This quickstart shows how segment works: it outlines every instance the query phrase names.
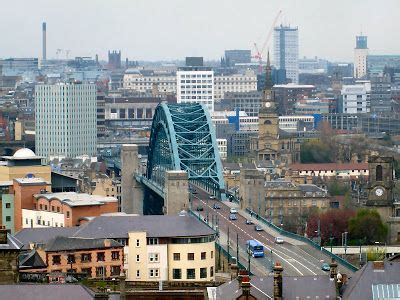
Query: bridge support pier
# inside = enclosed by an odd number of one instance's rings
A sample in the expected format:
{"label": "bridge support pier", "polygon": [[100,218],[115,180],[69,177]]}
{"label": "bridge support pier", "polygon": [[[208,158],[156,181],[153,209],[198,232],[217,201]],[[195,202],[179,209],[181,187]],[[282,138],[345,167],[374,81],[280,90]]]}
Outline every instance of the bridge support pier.
{"label": "bridge support pier", "polygon": [[131,144],[127,145],[122,145],[121,154],[121,211],[130,214],[138,214],[142,215],[143,213],[144,189],[144,185],[136,181],[135,176],[134,178],[135,172],[139,172],[139,167],[138,146],[136,145]]}
{"label": "bridge support pier", "polygon": [[165,190],[164,209],[164,214],[169,215],[176,215],[183,210],[187,211],[189,208],[189,193],[188,186],[189,188],[188,173],[185,171],[166,171],[165,186]]}

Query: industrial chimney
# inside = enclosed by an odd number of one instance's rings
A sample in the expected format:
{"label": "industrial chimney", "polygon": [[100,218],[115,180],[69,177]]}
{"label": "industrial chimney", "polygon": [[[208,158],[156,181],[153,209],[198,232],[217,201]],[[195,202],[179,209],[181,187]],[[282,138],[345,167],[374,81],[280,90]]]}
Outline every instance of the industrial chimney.
{"label": "industrial chimney", "polygon": [[43,22],[42,25],[42,60],[46,60],[46,22]]}

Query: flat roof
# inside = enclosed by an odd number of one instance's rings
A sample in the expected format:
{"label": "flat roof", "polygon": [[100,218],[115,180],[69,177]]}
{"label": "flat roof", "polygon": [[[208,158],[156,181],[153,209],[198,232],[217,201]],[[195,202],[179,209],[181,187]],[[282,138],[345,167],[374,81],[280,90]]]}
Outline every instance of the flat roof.
{"label": "flat roof", "polygon": [[47,182],[42,178],[37,178],[33,177],[35,178],[15,178],[14,180],[20,184],[24,185],[28,185],[45,184],[50,184]]}

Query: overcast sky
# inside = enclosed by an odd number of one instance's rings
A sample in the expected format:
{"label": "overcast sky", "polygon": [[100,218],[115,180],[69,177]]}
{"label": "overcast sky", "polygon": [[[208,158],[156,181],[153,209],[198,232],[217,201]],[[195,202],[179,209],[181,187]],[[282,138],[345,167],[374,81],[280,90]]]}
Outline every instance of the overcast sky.
{"label": "overcast sky", "polygon": [[37,57],[41,55],[41,21],[47,21],[47,55],[49,59],[56,56],[56,49],[70,49],[70,56],[94,56],[97,52],[101,58],[105,58],[109,49],[121,49],[123,58],[128,57],[135,60],[153,60],[182,59],[186,56],[203,56],[207,59],[219,59],[225,49],[253,49],[253,43],[262,44],[278,11],[283,10],[282,21],[299,27],[300,57],[306,56],[311,57],[316,56],[334,60],[352,61],[355,36],[362,29],[368,36],[368,44],[371,54],[400,54],[400,0],[62,0],[0,0],[0,58],[15,57]]}

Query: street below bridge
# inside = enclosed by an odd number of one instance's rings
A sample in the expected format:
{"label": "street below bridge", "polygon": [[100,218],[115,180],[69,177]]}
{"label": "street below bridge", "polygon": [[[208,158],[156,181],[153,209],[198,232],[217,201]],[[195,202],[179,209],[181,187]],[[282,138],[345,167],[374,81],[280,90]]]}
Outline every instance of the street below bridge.
{"label": "street below bridge", "polygon": [[[237,220],[229,220],[230,210],[229,203],[218,201],[220,200],[210,199],[210,194],[194,186],[196,191],[191,196],[192,211],[199,215],[204,220],[208,220],[209,225],[214,227],[218,221],[218,229],[220,233],[220,244],[225,247],[227,246],[227,236],[229,227],[230,253],[236,257],[236,239],[238,234],[240,262],[247,267],[248,261],[246,251],[246,240],[257,240],[264,245],[265,255],[263,258],[251,258],[251,272],[256,275],[266,275],[271,273],[273,264],[278,261],[283,265],[285,275],[294,276],[319,275],[330,273],[321,269],[322,263],[330,263],[330,257],[313,248],[305,243],[284,238],[284,244],[279,244],[275,243],[275,237],[266,226],[257,220],[255,216],[251,217],[246,215],[241,210],[237,215]],[[345,273],[351,276],[352,272],[346,268],[339,266],[339,272]],[[261,226],[264,231],[255,231],[255,225]],[[254,223],[250,225],[246,224],[246,219],[250,219]],[[221,209],[213,209],[214,204],[218,204]],[[203,211],[197,211],[197,207],[202,207]]]}

